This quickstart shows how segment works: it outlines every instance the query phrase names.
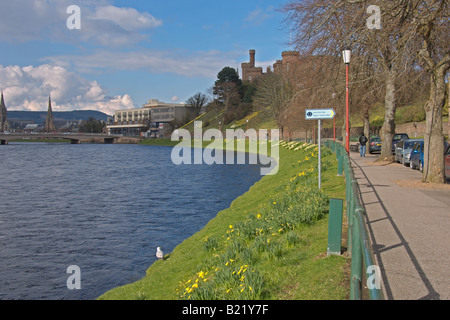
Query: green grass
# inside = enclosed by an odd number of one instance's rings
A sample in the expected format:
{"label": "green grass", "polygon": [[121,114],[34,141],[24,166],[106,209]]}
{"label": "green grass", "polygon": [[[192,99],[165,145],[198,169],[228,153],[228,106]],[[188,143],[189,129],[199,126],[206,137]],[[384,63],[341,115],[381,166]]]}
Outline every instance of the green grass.
{"label": "green grass", "polygon": [[328,150],[323,151],[322,193],[317,190],[317,153],[312,145],[308,150],[298,149],[296,145],[284,144],[280,149],[280,166],[277,174],[264,176],[243,195],[234,200],[230,207],[220,212],[200,231],[181,243],[162,260],[154,262],[148,269],[145,277],[138,281],[106,292],[99,299],[139,300],[214,299],[346,299],[349,292],[347,274],[350,260],[343,255],[327,257],[328,217],[328,197],[344,198],[345,192],[344,178],[336,175],[337,163],[333,154]]}

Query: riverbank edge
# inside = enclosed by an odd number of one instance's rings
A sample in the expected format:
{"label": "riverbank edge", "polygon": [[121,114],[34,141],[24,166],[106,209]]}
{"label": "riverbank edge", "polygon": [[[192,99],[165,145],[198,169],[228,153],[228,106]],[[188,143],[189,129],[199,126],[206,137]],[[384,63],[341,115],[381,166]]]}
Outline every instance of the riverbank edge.
{"label": "riverbank edge", "polygon": [[[268,181],[274,179],[278,181],[278,185],[283,181],[289,180],[292,174],[287,162],[296,158],[293,150],[280,147],[280,171],[275,176],[264,176],[252,186],[243,194],[235,199],[229,207],[219,212],[200,230],[177,245],[172,252],[166,255],[164,260],[153,262],[146,271],[146,275],[141,279],[135,282],[114,288],[99,296],[97,300],[173,300],[178,299],[174,292],[164,292],[158,295],[153,295],[148,289],[159,287],[164,287],[166,282],[172,280],[173,276],[165,277],[164,273],[175,270],[178,281],[192,276],[192,271],[196,268],[191,261],[192,256],[191,252],[195,251],[197,266],[201,260],[206,258],[205,253],[201,247],[205,238],[215,233],[221,233],[231,225],[243,220],[247,213],[267,200],[267,198],[261,199],[255,203],[247,203],[248,198],[266,187],[273,188],[273,184]],[[335,260],[330,265],[336,266],[336,270],[330,271],[330,278],[337,280],[342,290],[331,289],[339,294],[335,294],[314,296],[311,292],[307,293],[306,299],[320,299],[325,296],[325,300],[331,299],[344,300],[348,298],[348,271],[350,264],[350,259],[345,255],[327,257],[326,237],[322,234],[327,233],[328,225],[328,213],[324,218],[320,219],[315,225],[309,226],[313,229],[312,233],[322,233],[318,242],[311,245],[317,251],[309,264],[314,264],[320,260]],[[331,197],[340,198],[345,197],[344,179],[339,177],[341,186],[336,188],[336,182],[330,184],[322,182],[323,189]],[[173,147],[179,143],[166,139],[158,139],[139,143],[143,145],[149,145]],[[322,161],[332,161],[333,165],[328,172],[322,173],[324,181],[332,176],[336,178],[337,163],[331,153]],[[276,299],[297,299],[294,294],[282,292]],[[303,274],[313,277],[308,270],[302,270]],[[203,142],[204,149],[212,142]],[[168,264],[172,261],[177,260],[176,265]],[[285,157],[291,159],[286,162],[281,160]],[[194,242],[196,250],[192,250],[191,246]],[[345,230],[343,230],[343,242],[345,238]],[[321,283],[320,290],[324,289]],[[317,278],[311,281],[317,282]]]}

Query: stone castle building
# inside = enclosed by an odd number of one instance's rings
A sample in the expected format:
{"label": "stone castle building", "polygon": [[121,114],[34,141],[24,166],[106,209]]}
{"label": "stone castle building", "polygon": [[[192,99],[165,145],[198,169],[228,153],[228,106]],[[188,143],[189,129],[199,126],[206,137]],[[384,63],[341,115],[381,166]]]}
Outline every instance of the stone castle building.
{"label": "stone castle building", "polygon": [[249,50],[250,60],[249,62],[245,62],[241,64],[242,74],[242,80],[252,82],[258,78],[265,75],[267,73],[273,72],[279,74],[285,74],[290,75],[294,74],[296,70],[300,65],[300,53],[296,51],[288,51],[282,52],[282,59],[276,61],[273,65],[273,71],[269,65],[265,74],[263,71],[263,67],[255,67],[255,50]]}
{"label": "stone castle building", "polygon": [[283,73],[290,75],[288,74],[293,74],[300,65],[300,53],[296,51],[284,51],[286,52],[282,52],[282,60],[277,60],[273,66],[273,72],[282,74]]}

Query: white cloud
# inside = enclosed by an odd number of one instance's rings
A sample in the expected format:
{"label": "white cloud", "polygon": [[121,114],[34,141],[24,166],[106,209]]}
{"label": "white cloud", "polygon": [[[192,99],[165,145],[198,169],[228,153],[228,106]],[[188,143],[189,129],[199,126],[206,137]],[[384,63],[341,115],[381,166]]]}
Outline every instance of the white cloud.
{"label": "white cloud", "polygon": [[32,66],[21,67],[17,66],[0,66],[0,86],[3,90],[6,104],[8,110],[46,111],[48,104],[48,96],[51,95],[53,110],[58,111],[81,110],[96,110],[104,112],[108,114],[113,114],[115,109],[127,109],[135,107],[132,98],[127,94],[112,97],[107,95],[107,93],[100,85],[97,81],[90,81],[60,66],[53,66],[48,64],[44,64],[36,67]]}
{"label": "white cloud", "polygon": [[20,0],[18,1],[2,1],[2,6],[0,12],[0,39],[12,42],[22,42],[32,40],[48,40],[79,44],[79,41],[105,45],[109,47],[136,43],[148,39],[148,31],[162,25],[162,20],[156,18],[146,12],[140,12],[133,8],[114,7],[111,0],[96,1],[92,0],[81,0],[76,3],[80,8],[81,14],[81,30],[67,30],[66,22],[70,15],[66,13],[67,7],[74,4],[74,0]]}
{"label": "white cloud", "polygon": [[95,13],[90,18],[93,20],[104,20],[113,22],[127,31],[133,31],[141,29],[145,29],[158,27],[162,25],[162,20],[156,18],[146,12],[142,13],[133,8],[120,8],[109,5],[105,6],[97,7]]}
{"label": "white cloud", "polygon": [[173,50],[169,51],[148,49],[150,50],[143,50],[127,52],[101,50],[89,55],[77,56],[50,56],[43,59],[43,61],[63,66],[73,65],[79,72],[93,73],[104,70],[144,71],[158,74],[167,73],[190,77],[198,77],[215,78],[220,70],[225,66],[236,66],[238,57],[242,52],[222,52],[214,50],[207,51],[191,52]]}
{"label": "white cloud", "polygon": [[245,21],[250,22],[256,25],[259,25],[265,21],[273,16],[274,7],[273,6],[269,6],[264,10],[260,8],[251,11],[245,19]]}

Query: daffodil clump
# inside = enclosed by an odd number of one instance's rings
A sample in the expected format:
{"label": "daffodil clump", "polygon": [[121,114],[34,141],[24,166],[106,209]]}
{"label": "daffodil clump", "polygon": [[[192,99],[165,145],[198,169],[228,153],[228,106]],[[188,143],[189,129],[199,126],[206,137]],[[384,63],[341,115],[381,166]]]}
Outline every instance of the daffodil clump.
{"label": "daffodil clump", "polygon": [[[259,207],[257,211],[249,214],[246,219],[232,225],[228,225],[221,238],[209,237],[204,237],[204,249],[212,254],[199,268],[199,270],[193,277],[179,282],[177,294],[182,299],[202,300],[200,299],[239,300],[264,299],[269,291],[275,286],[261,266],[280,260],[287,250],[295,249],[296,246],[304,245],[301,235],[298,231],[302,225],[310,225],[323,217],[328,211],[328,197],[317,188],[316,167],[311,163],[309,167],[304,165],[306,160],[301,159],[298,164],[303,169],[288,181],[277,188],[275,196]],[[310,145],[308,150],[303,150],[302,154],[312,158],[317,157],[317,146]],[[295,144],[286,144],[290,146]]]}

